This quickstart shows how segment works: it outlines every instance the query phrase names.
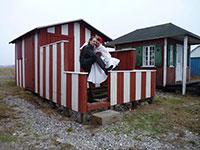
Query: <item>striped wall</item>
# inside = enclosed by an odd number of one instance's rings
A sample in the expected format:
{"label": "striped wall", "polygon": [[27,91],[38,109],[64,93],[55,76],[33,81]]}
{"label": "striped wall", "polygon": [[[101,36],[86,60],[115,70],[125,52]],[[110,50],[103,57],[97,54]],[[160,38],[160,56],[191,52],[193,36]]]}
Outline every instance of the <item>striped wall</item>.
{"label": "striped wall", "polygon": [[121,104],[137,100],[145,99],[147,98],[154,97],[155,95],[155,79],[156,73],[155,71],[147,70],[134,70],[132,71],[111,71],[109,77],[110,78],[109,81],[110,81],[109,86],[109,91],[110,105],[112,106],[117,104]]}
{"label": "striped wall", "polygon": [[[81,71],[79,62],[80,48],[84,43],[88,41],[91,36],[96,36],[93,32],[79,23],[75,23],[67,24],[60,26],[60,34],[64,35],[68,35],[70,37],[74,37],[70,42],[66,40],[59,40],[55,42],[49,44],[41,45],[41,43],[45,43],[45,40],[40,38],[40,32],[36,33],[33,37],[34,41],[33,46],[34,47],[33,64],[34,84],[33,91],[38,94],[42,97],[68,108],[79,112],[83,114],[88,112],[89,108],[87,102],[87,74]],[[132,70],[130,71],[113,71],[109,73],[108,81],[108,94],[109,100],[106,104],[101,106],[111,106],[128,102],[147,98],[154,97],[155,93],[155,71],[145,70]],[[25,66],[26,68],[25,57],[28,51],[29,50],[24,48],[27,46],[24,38],[20,43],[22,54],[21,58],[16,58],[16,83],[18,86],[26,88],[26,84],[28,84],[25,77],[26,73]],[[57,27],[52,27],[46,30],[47,34],[58,34]],[[66,70],[64,69],[70,67],[68,68],[73,68],[72,71]]]}
{"label": "striped wall", "polygon": [[[41,97],[45,98],[54,102],[58,104],[60,104],[68,108],[78,112],[85,113],[87,109],[86,110],[87,104],[87,73],[81,72],[64,72],[64,63],[65,57],[65,53],[69,49],[66,49],[68,42],[69,41],[60,41],[58,42],[52,43],[47,45],[41,46],[39,52],[40,50],[39,56],[40,60],[38,61],[40,62],[39,69],[39,85],[40,89],[38,93]],[[85,103],[84,106],[83,105],[82,107],[83,103]]]}
{"label": "striped wall", "polygon": [[22,45],[21,49],[22,47],[22,57],[19,59],[16,58],[15,61],[16,59],[16,64],[15,62],[16,66],[15,65],[16,69],[15,67],[16,71],[16,82],[17,86],[19,86],[25,88],[25,56],[24,43],[24,39],[20,42],[22,43],[17,43]]}

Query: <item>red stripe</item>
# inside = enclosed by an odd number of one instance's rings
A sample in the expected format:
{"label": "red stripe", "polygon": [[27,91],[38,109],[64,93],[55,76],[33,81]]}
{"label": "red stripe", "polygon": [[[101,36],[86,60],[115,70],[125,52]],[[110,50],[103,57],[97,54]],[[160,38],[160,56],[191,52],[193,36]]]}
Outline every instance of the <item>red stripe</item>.
{"label": "red stripe", "polygon": [[25,58],[22,58],[21,61],[21,87],[23,87],[23,59]]}
{"label": "red stripe", "polygon": [[156,81],[156,72],[151,72],[151,97],[154,97],[155,95]]}
{"label": "red stripe", "polygon": [[52,86],[53,82],[52,84],[53,80],[53,71],[52,70],[53,66],[52,62],[53,60],[52,56],[53,58],[53,52],[52,45],[50,45],[49,48],[49,99],[52,100],[53,98],[53,84]]}
{"label": "red stripe", "polygon": [[61,104],[61,44],[59,44],[61,43],[57,44],[57,104]]}
{"label": "red stripe", "polygon": [[141,84],[141,99],[145,99],[146,97],[146,72],[142,72],[141,75],[141,81],[142,79]]}
{"label": "red stripe", "polygon": [[66,83],[66,95],[67,93],[66,100],[67,100],[66,104],[67,108],[71,109],[72,107],[71,96],[72,98],[72,88],[71,90],[72,86],[72,75],[70,74],[65,74],[67,75],[66,80],[67,78]]}
{"label": "red stripe", "polygon": [[95,33],[91,31],[91,36],[95,36]]}
{"label": "red stripe", "polygon": [[40,48],[38,48],[37,52],[38,50],[38,65],[37,63],[38,67],[38,95],[40,92]]}
{"label": "red stripe", "polygon": [[122,104],[123,102],[123,97],[124,91],[123,93],[124,86],[123,82],[124,78],[124,73],[122,72],[118,72],[117,75],[117,104]]}
{"label": "red stripe", "polygon": [[67,59],[68,57],[68,50],[69,50],[68,46],[69,46],[67,42],[64,42],[64,71],[68,71],[69,69],[69,65],[68,64],[69,60]]}
{"label": "red stripe", "polygon": [[100,103],[88,104],[88,111],[100,109],[105,107],[109,107],[110,105],[110,103],[108,102],[102,102]]}
{"label": "red stripe", "polygon": [[16,75],[17,71],[17,66],[16,68],[17,64],[16,65],[17,57],[16,58],[17,51],[16,50],[17,44],[15,44],[15,83],[17,86],[17,77],[16,79],[17,73]]}
{"label": "red stripe", "polygon": [[79,97],[78,102],[78,113],[79,111],[82,115],[83,114],[87,113],[87,75],[79,75],[79,88],[78,86],[79,90],[78,88],[79,93],[78,94],[79,96],[78,99]]}
{"label": "red stripe", "polygon": [[[33,90],[35,93],[35,77],[36,79],[35,74],[35,39],[33,35],[33,44],[34,42],[33,47]],[[25,51],[24,52],[25,54]]]}
{"label": "red stripe", "polygon": [[46,49],[44,46],[43,51],[43,97],[46,98]]}
{"label": "red stripe", "polygon": [[18,86],[20,86],[20,70],[19,63],[19,59],[17,63],[18,63]]}
{"label": "red stripe", "polygon": [[55,33],[57,34],[61,34],[61,25],[57,25],[59,26],[55,26]]}
{"label": "red stripe", "polygon": [[111,73],[109,71],[107,80],[108,88],[108,102],[110,102],[110,93],[111,95],[110,88],[111,85],[110,84]]}
{"label": "red stripe", "polygon": [[70,43],[69,44],[69,51],[67,51],[68,55],[67,53],[67,60],[69,61],[70,59],[70,63],[68,63],[68,70],[66,71],[74,71],[74,23],[70,23],[68,27],[69,27],[69,35],[72,39]]}
{"label": "red stripe", "polygon": [[136,72],[130,72],[130,101],[135,101],[136,99],[136,89],[135,91],[136,87]]}
{"label": "red stripe", "polygon": [[[80,46],[82,46],[85,42],[85,28],[81,23],[80,25]],[[84,72],[85,71],[81,68],[80,67],[80,72]]]}
{"label": "red stripe", "polygon": [[81,23],[80,25],[80,46],[82,46],[85,42],[85,28]]}

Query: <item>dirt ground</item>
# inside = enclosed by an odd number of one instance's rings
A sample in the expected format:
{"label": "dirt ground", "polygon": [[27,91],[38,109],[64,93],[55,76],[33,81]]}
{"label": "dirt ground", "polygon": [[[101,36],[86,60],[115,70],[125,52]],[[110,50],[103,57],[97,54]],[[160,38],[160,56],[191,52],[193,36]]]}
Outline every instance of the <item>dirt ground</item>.
{"label": "dirt ground", "polygon": [[[116,110],[120,112],[120,121],[107,126],[95,126],[88,124],[81,124],[76,122],[71,118],[66,117],[59,109],[55,108],[46,101],[34,94],[21,88],[15,86],[14,79],[12,78],[0,78],[0,150],[17,149],[89,149],[131,149],[129,150],[138,149],[181,149],[193,149],[195,150],[200,149],[200,96],[188,93],[184,96],[173,93],[157,91],[153,104],[143,103],[139,103],[137,109],[131,109],[129,105],[121,106]],[[0,70],[0,77],[2,71],[4,75],[13,75],[13,70],[7,70],[7,72]]]}

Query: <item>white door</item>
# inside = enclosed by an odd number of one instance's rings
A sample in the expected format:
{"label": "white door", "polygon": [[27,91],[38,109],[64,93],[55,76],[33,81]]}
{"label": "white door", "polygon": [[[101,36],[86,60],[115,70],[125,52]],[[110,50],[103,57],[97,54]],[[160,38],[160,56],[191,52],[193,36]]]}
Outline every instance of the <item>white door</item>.
{"label": "white door", "polygon": [[176,49],[176,72],[175,81],[177,82],[178,81],[182,81],[182,67],[183,53],[183,45],[177,44]]}

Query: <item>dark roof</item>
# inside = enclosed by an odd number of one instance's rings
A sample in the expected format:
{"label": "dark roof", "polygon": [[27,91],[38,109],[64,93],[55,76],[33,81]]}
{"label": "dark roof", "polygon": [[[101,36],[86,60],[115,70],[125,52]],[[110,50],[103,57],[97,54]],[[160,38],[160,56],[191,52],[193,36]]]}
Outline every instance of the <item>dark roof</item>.
{"label": "dark roof", "polygon": [[92,26],[88,23],[82,19],[78,19],[78,20],[69,21],[60,23],[54,24],[43,26],[37,27],[31,30],[20,36],[9,42],[10,43],[15,43],[16,41],[21,39],[27,36],[28,35],[38,31],[39,30],[43,28],[45,28],[53,26],[66,24],[76,22],[78,22],[82,24],[88,28],[89,29],[94,31],[106,41],[111,41],[112,39],[103,33],[99,31],[99,30]]}
{"label": "dark roof", "polygon": [[183,40],[184,35],[188,35],[189,37],[189,43],[192,44],[199,44],[200,42],[200,38],[199,36],[192,33],[175,25],[171,23],[166,23],[168,24],[164,24],[156,26],[140,29],[138,29],[134,31],[120,37],[108,43],[107,42],[107,46],[116,46],[114,45],[129,43],[142,41],[158,39],[169,37],[174,38],[178,40]]}

